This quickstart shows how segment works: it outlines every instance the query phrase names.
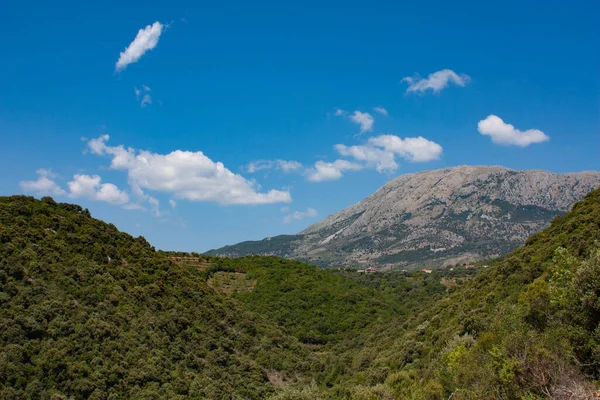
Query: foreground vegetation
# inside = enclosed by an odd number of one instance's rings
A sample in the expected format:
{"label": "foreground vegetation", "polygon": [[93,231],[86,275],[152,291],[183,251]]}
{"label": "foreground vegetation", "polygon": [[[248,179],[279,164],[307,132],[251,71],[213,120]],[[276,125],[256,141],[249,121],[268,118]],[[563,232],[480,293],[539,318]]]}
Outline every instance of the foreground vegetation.
{"label": "foreground vegetation", "polygon": [[178,265],[154,249],[141,237],[135,238],[120,232],[113,226],[91,218],[88,211],[70,204],[56,204],[50,197],[40,201],[21,196],[0,198],[0,399],[38,398],[112,399],[125,398],[263,398],[275,391],[268,378],[272,374],[294,377],[312,367],[310,352],[295,339],[285,335],[274,324],[268,324],[259,316],[245,311],[233,300],[212,290],[206,285],[204,274],[196,268]]}
{"label": "foreground vegetation", "polygon": [[94,219],[81,207],[21,196],[0,198],[0,398],[107,398],[376,399],[593,398],[600,373],[600,190],[595,190],[563,217],[557,217],[549,228],[530,238],[526,245],[485,268],[444,270],[430,274],[394,272],[361,274],[351,271],[326,271],[295,261],[256,256],[228,259],[155,251],[145,240],[121,233],[113,226]]}

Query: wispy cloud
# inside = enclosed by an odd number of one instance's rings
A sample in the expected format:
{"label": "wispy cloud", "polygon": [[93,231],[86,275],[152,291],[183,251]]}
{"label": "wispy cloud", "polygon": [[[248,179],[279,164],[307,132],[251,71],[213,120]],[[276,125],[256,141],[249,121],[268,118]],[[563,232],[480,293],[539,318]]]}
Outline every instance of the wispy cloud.
{"label": "wispy cloud", "polygon": [[121,52],[118,60],[115,66],[116,71],[120,71],[126,68],[130,64],[137,62],[146,52],[155,48],[163,31],[164,25],[157,21],[150,25],[149,25],[144,28],[139,30],[135,38],[123,52]]}
{"label": "wispy cloud", "polygon": [[460,86],[464,86],[470,82],[470,77],[465,74],[459,74],[449,69],[445,69],[429,74],[427,78],[422,78],[417,74],[412,77],[405,77],[400,81],[407,83],[408,87],[405,93],[424,93],[428,90],[432,90],[434,93],[438,93],[442,90],[449,86],[450,82]]}
{"label": "wispy cloud", "polygon": [[388,116],[389,115],[388,112],[384,107],[380,106],[377,106],[373,108],[375,112],[376,112],[384,116]]}
{"label": "wispy cloud", "polygon": [[393,152],[384,150],[369,144],[365,145],[358,145],[348,146],[341,144],[334,145],[334,147],[339,154],[346,157],[351,157],[362,163],[368,168],[375,168],[379,172],[396,170],[399,167],[395,160],[395,155]]}
{"label": "wispy cloud", "polygon": [[362,169],[362,165],[345,160],[339,159],[333,162],[317,161],[314,166],[306,171],[307,179],[313,182],[317,182],[340,179],[345,171],[354,171]]}
{"label": "wispy cloud", "polygon": [[139,88],[137,87],[133,88],[136,95],[136,100],[140,101],[140,107],[145,108],[147,105],[152,104],[152,98],[150,94],[151,90],[147,85],[143,85]]}
{"label": "wispy cloud", "polygon": [[[360,129],[359,135],[366,132],[372,131],[374,120],[373,116],[366,112],[362,112],[357,110],[350,114],[346,111],[337,107],[334,112],[334,115],[337,116],[347,117],[351,121],[359,125]],[[386,113],[388,112],[384,110]]]}
{"label": "wispy cloud", "polygon": [[286,173],[298,170],[302,168],[302,164],[300,162],[289,160],[275,159],[277,160],[259,160],[251,162],[244,169],[249,173],[255,173],[262,170],[266,170],[273,169],[281,171]]}
{"label": "wispy cloud", "polygon": [[307,218],[314,218],[318,216],[318,212],[313,208],[307,208],[307,210],[305,211],[297,211],[289,214],[284,217],[283,220],[284,223],[289,223],[295,220],[301,220]]}
{"label": "wispy cloud", "polygon": [[259,192],[256,183],[248,180],[238,174],[234,174],[220,162],[214,162],[200,151],[195,152],[176,150],[166,154],[162,154],[118,146],[108,146],[109,135],[104,135],[88,141],[88,148],[93,154],[111,156],[111,168],[115,170],[122,170],[127,172],[129,184],[140,189],[169,193],[175,198],[198,201],[216,202],[220,204],[261,204],[287,202],[291,202],[291,196],[288,190],[271,190],[267,192]]}
{"label": "wispy cloud", "polygon": [[545,133],[537,129],[530,129],[525,131],[521,131],[515,128],[513,125],[505,123],[501,118],[495,115],[491,115],[478,123],[478,130],[480,134],[490,136],[493,142],[500,145],[514,145],[522,147],[526,147],[531,144],[544,142],[550,139]]}

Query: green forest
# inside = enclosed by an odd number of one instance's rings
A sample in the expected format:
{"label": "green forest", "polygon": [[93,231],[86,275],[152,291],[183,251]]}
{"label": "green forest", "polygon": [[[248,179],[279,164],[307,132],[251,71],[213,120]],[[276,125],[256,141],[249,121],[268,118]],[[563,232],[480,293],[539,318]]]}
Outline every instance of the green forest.
{"label": "green forest", "polygon": [[200,254],[157,251],[142,237],[135,238],[93,217],[80,206],[24,196],[0,197],[0,399],[459,399],[597,399],[600,375],[600,189],[590,193],[567,214],[556,218],[548,228],[529,238],[524,246],[503,257],[472,267],[439,268],[431,273],[398,271],[362,273],[350,269],[324,270],[301,262],[272,257],[216,258]]}

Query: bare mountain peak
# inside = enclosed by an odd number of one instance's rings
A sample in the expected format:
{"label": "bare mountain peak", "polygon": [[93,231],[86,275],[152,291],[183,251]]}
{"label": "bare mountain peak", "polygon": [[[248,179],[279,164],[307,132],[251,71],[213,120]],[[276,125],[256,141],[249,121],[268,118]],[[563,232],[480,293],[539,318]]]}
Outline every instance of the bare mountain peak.
{"label": "bare mountain peak", "polygon": [[[408,266],[463,261],[503,254],[522,244],[529,235],[548,225],[552,218],[569,210],[573,203],[583,198],[588,192],[600,186],[600,172],[591,171],[559,174],[541,170],[516,170],[498,166],[470,166],[464,165],[402,175],[390,181],[365,199],[339,212],[329,216],[301,232],[278,241],[280,248],[260,246],[262,254],[274,254],[311,261],[325,266],[348,265]],[[244,254],[252,254],[253,246],[246,243]],[[228,246],[229,255],[236,255],[236,246]],[[213,254],[227,254],[216,250]]]}

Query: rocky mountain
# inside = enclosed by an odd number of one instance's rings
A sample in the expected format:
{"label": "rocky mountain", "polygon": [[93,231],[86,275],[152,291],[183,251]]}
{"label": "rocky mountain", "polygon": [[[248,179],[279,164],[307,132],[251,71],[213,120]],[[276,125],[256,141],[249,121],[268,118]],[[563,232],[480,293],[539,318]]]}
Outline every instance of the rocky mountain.
{"label": "rocky mountain", "polygon": [[366,199],[324,219],[296,235],[285,235],[241,243],[209,251],[208,255],[236,256],[253,254],[274,255],[308,261],[324,267],[349,266],[373,266],[383,268],[399,267],[438,266],[472,261],[505,254],[523,244],[527,237],[547,226],[554,217],[565,213],[577,201],[582,199],[591,190],[600,186],[600,172],[587,172],[558,174],[537,170],[518,171],[498,166],[461,166],[403,175],[392,180]]}

